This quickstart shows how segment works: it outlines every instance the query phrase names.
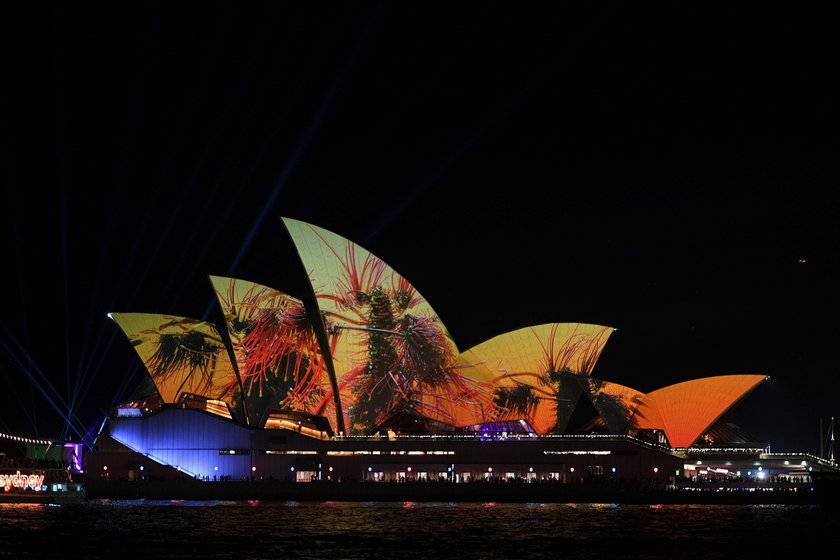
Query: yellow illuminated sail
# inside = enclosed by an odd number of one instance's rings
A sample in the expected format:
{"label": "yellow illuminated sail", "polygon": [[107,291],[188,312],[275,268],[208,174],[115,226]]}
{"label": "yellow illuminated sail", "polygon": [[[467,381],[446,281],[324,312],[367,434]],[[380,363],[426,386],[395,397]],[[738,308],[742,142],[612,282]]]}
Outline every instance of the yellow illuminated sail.
{"label": "yellow illuminated sail", "polygon": [[483,375],[489,377],[495,388],[496,419],[525,419],[540,433],[563,433],[581,392],[580,386],[572,376],[589,376],[613,330],[609,327],[575,323],[551,323],[516,330],[497,336],[462,353],[460,360],[463,364],[477,363],[484,364]]}
{"label": "yellow illuminated sail", "polygon": [[129,313],[110,313],[110,317],[115,321],[125,334],[144,364],[156,386],[163,402],[175,404],[183,393],[190,393],[228,402],[236,391],[238,385],[234,369],[217,328],[212,323],[184,317],[159,314]]}

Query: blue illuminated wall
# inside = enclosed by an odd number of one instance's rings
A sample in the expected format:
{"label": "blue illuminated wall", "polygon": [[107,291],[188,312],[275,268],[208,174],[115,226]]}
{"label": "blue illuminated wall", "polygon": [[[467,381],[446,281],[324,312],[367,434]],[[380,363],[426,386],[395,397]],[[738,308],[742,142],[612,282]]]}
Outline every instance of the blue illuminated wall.
{"label": "blue illuminated wall", "polygon": [[111,418],[109,424],[111,438],[159,463],[179,468],[189,476],[231,476],[238,479],[251,474],[252,454],[236,455],[220,454],[220,450],[251,450],[252,431],[225,419],[191,409],[166,409],[146,418]]}
{"label": "blue illuminated wall", "polygon": [[[113,440],[139,454],[132,459],[127,453],[97,452],[92,472],[97,476],[106,472],[115,477],[123,477],[128,470],[137,471],[143,462],[151,462],[180,470],[183,476],[213,480],[228,476],[232,480],[242,480],[250,478],[282,480],[295,477],[298,472],[313,472],[318,468],[319,458],[313,448],[317,441],[305,435],[283,429],[255,429],[240,425],[231,420],[194,409],[165,408],[146,417],[111,417],[108,422],[108,433]],[[179,475],[171,470],[163,477],[170,478]],[[110,465],[110,471],[103,470],[105,465]]]}

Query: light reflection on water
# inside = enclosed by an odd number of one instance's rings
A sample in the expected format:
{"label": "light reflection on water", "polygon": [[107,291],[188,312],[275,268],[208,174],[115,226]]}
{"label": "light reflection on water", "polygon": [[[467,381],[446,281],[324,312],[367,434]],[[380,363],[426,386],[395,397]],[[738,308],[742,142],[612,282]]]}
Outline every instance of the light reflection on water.
{"label": "light reflection on water", "polygon": [[440,503],[324,502],[136,501],[100,501],[56,507],[30,504],[0,505],[0,558],[109,558],[139,557],[156,558],[288,558],[329,559],[378,557],[403,559],[444,557],[467,558],[674,558],[677,554],[692,558],[767,558],[768,552],[816,550],[826,545],[836,548],[840,538],[840,518],[816,506],[754,506],[571,504]]}

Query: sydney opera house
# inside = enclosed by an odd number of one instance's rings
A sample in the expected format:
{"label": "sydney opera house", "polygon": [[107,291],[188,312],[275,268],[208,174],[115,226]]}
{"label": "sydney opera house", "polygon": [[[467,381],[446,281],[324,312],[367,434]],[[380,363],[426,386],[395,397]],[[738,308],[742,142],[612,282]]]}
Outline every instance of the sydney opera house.
{"label": "sydney opera house", "polygon": [[[247,280],[211,276],[224,324],[168,314],[110,313],[149,372],[148,382],[130,401],[114,405],[97,438],[97,452],[88,456],[88,472],[103,479],[161,479],[317,481],[498,480],[575,482],[589,480],[673,480],[714,463],[734,475],[744,465],[770,464],[765,448],[733,423],[732,409],[765,379],[765,375],[722,375],[690,380],[646,393],[594,375],[596,363],[614,328],[578,323],[543,324],[504,333],[469,349],[460,349],[425,298],[385,262],[353,242],[319,227],[293,219],[282,219],[310,279],[313,293],[299,298]],[[796,461],[786,475],[806,472],[807,461]]]}

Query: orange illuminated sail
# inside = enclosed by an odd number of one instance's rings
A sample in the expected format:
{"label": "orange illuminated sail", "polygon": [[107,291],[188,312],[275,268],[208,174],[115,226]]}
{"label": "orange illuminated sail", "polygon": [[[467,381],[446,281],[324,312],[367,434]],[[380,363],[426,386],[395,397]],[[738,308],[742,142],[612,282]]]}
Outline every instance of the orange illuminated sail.
{"label": "orange illuminated sail", "polygon": [[768,377],[761,375],[724,375],[691,380],[662,388],[647,394],[641,405],[637,410],[634,423],[637,428],[652,428],[664,430],[671,446],[681,448],[690,446],[722,415]]}
{"label": "orange illuminated sail", "polygon": [[580,382],[593,405],[606,424],[609,434],[626,434],[631,425],[631,419],[647,397],[644,393],[635,389],[619,384],[592,378],[583,378]]}

